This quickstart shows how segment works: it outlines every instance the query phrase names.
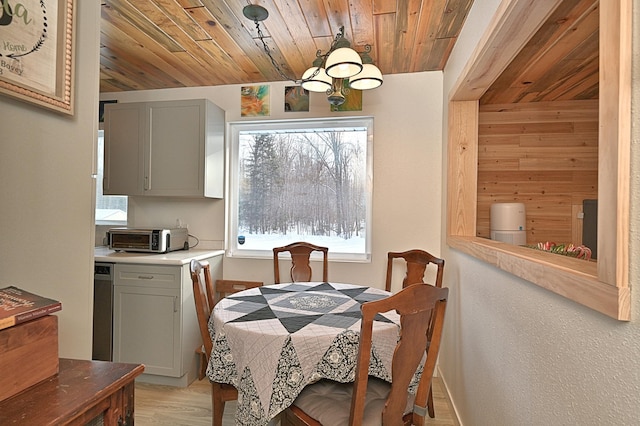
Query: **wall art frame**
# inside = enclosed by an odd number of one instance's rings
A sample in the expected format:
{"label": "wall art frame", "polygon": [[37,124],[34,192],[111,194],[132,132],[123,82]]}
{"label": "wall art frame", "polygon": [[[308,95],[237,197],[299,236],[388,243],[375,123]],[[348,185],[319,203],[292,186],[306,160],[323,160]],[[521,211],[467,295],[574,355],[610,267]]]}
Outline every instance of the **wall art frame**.
{"label": "wall art frame", "polygon": [[270,85],[254,85],[252,86],[241,86],[241,117],[254,116],[270,116]]}
{"label": "wall art frame", "polygon": [[74,82],[75,24],[75,0],[2,0],[0,10],[0,93],[62,113],[73,115]]}

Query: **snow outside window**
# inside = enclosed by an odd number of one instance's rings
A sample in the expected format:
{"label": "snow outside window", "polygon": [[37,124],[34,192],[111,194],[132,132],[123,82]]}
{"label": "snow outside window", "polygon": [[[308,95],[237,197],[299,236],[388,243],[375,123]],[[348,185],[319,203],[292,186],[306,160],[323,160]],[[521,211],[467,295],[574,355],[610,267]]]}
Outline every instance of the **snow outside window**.
{"label": "snow outside window", "polygon": [[354,261],[370,261],[371,222],[373,118],[361,118],[259,122],[238,122],[229,124],[230,149],[229,234],[228,254],[232,256],[253,257],[273,257],[272,248],[298,241],[305,241],[329,248],[329,258]]}

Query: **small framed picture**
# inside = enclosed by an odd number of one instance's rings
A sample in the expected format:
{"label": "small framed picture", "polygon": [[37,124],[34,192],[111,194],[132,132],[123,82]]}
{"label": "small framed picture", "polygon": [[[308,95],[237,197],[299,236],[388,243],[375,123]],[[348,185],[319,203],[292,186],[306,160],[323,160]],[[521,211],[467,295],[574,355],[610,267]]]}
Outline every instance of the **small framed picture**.
{"label": "small framed picture", "polygon": [[258,85],[254,86],[241,86],[241,117],[250,116],[270,116],[270,89],[268,85]]}
{"label": "small framed picture", "polygon": [[284,112],[309,112],[309,91],[299,86],[288,86],[284,88],[285,92],[284,101]]}

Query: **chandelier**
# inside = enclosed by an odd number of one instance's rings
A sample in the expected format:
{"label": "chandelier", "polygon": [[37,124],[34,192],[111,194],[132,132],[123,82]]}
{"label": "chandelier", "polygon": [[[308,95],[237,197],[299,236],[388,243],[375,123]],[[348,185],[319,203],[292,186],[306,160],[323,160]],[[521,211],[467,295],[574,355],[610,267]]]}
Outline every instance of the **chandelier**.
{"label": "chandelier", "polygon": [[379,87],[383,81],[382,72],[374,65],[370,54],[371,46],[367,44],[364,52],[360,53],[350,48],[350,42],[344,38],[344,27],[342,26],[332,42],[328,51],[324,54],[320,49],[316,53],[316,57],[311,67],[305,71],[300,79],[291,78],[283,71],[273,57],[270,49],[266,43],[259,23],[268,17],[268,12],[263,6],[250,4],[243,8],[243,15],[255,23],[258,37],[262,43],[265,52],[279,75],[285,79],[292,81],[308,91],[326,93],[328,102],[332,105],[337,106],[342,105],[345,101],[350,89],[365,90]]}

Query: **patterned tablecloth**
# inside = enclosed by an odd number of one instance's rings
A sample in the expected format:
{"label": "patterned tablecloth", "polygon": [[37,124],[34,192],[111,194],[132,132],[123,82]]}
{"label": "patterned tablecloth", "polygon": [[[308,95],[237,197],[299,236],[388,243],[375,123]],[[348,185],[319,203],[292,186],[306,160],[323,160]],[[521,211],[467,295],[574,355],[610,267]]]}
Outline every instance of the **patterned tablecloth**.
{"label": "patterned tablecloth", "polygon": [[[213,342],[213,350],[207,372],[209,379],[216,382],[233,384],[239,392],[235,423],[245,425],[265,425],[291,404],[306,385],[323,378],[346,382],[354,381],[357,355],[362,303],[387,297],[390,293],[369,287],[334,283],[295,283],[273,285],[242,291],[221,300],[214,309],[209,322],[209,329]],[[391,362],[398,336],[399,318],[394,310],[378,317],[374,323],[372,355],[369,374],[388,381],[391,381]]]}

